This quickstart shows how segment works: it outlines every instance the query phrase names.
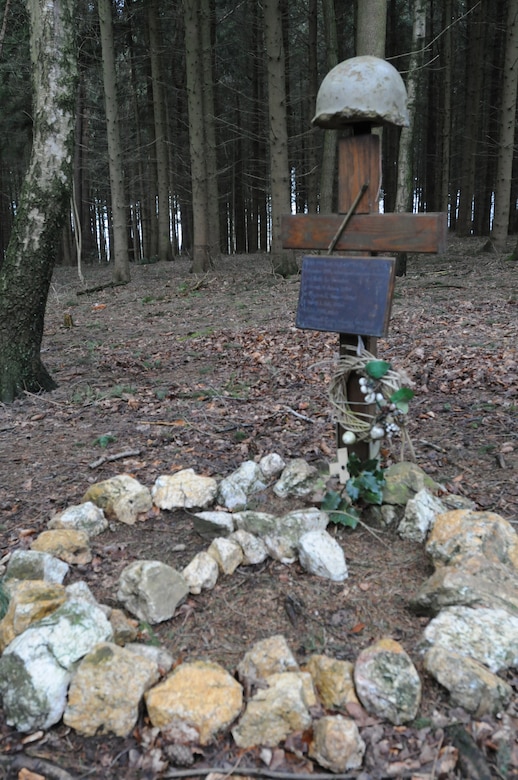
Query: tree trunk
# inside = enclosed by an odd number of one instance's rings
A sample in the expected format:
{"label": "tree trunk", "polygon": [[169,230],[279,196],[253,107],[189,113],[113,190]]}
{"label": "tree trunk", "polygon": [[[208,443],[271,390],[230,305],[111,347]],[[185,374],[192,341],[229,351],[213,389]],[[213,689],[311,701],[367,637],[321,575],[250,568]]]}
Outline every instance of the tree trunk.
{"label": "tree trunk", "polygon": [[356,53],[358,56],[363,55],[369,55],[384,58],[385,54],[387,9],[387,0],[361,0],[357,5],[357,14]]}
{"label": "tree trunk", "polygon": [[[409,127],[403,127],[400,134],[397,177],[397,191],[395,209],[397,213],[412,211],[413,177],[412,155],[413,129],[415,124],[419,78],[421,71],[422,55],[426,32],[426,13],[428,0],[414,0],[414,11],[411,53],[406,87],[408,100],[408,108],[410,123]],[[406,274],[407,252],[397,254],[396,275],[401,276]]]}
{"label": "tree trunk", "polygon": [[[334,185],[336,174],[336,156],[337,130],[324,130],[322,162],[320,181],[320,196],[319,209],[320,213],[327,214],[333,212],[333,205]],[[322,0],[323,15],[324,19],[326,48],[326,66],[329,71],[338,63],[338,49],[335,10],[333,0]]]}
{"label": "tree trunk", "polygon": [[158,5],[156,0],[148,0],[148,19],[150,54],[153,103],[153,111],[155,130],[155,139],[158,192],[157,206],[158,210],[158,260],[169,261],[173,259],[171,239],[169,179],[168,173],[169,167],[167,148],[167,130],[162,71],[160,57],[161,45],[159,27]]}
{"label": "tree trunk", "polygon": [[52,389],[56,386],[42,362],[40,354],[46,302],[55,260],[70,199],[72,177],[71,162],[73,158],[75,93],[77,78],[73,9],[74,0],[26,0],[30,21],[32,72],[34,94],[33,129],[33,143],[30,162],[5,259],[0,272],[0,401],[8,403],[25,391],[35,392]]}
{"label": "tree trunk", "polygon": [[271,220],[271,251],[274,255],[282,252],[281,223],[281,215],[290,213],[290,186],[288,148],[285,65],[280,0],[265,0],[264,9],[265,47],[267,67],[269,124],[270,168]]}
{"label": "tree trunk", "polygon": [[501,125],[500,134],[495,195],[495,212],[491,240],[496,251],[505,252],[509,223],[512,168],[514,149],[518,79],[518,0],[509,0],[507,23],[507,38],[505,52],[502,99],[500,111],[500,121]]}
{"label": "tree trunk", "polygon": [[103,65],[103,78],[107,134],[109,172],[112,208],[113,240],[113,265],[112,278],[114,283],[126,283],[130,281],[129,257],[127,227],[127,210],[120,134],[115,62],[111,0],[98,0],[98,13],[100,28]]}
{"label": "tree trunk", "polygon": [[202,47],[200,25],[200,0],[184,0],[185,47],[189,126],[189,136],[192,188],[193,222],[192,272],[197,273],[206,272],[210,267],[207,174],[205,151],[205,137],[203,103]]}
{"label": "tree trunk", "polygon": [[211,17],[209,0],[200,0],[200,29],[203,84],[202,89],[204,128],[204,147],[206,171],[208,218],[209,235],[208,236],[210,264],[214,266],[220,253],[219,193],[218,188],[216,142],[214,85],[213,72],[213,50],[211,30]]}

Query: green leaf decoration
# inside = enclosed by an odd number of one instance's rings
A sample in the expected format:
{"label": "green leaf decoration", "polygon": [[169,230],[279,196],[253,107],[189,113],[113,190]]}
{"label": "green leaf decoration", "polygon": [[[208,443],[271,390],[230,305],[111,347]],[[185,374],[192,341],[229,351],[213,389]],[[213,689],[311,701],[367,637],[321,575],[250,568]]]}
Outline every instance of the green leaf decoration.
{"label": "green leaf decoration", "polygon": [[338,509],[343,499],[338,491],[327,491],[322,500],[321,505],[321,509],[324,511],[330,511]]}
{"label": "green leaf decoration", "polygon": [[348,480],[346,484],[346,491],[350,498],[353,503],[358,500],[361,492],[359,484],[360,477],[356,477]]}
{"label": "green leaf decoration", "polygon": [[385,376],[387,372],[391,369],[391,365],[388,361],[377,360],[375,361],[369,361],[365,366],[365,370],[369,377],[378,380]]}
{"label": "green leaf decoration", "polygon": [[397,404],[402,401],[408,402],[413,398],[415,394],[413,390],[406,387],[402,387],[393,393],[390,397],[390,402]]}
{"label": "green leaf decoration", "polygon": [[397,409],[403,413],[403,414],[407,414],[409,410],[409,406],[407,402],[405,401],[400,401],[395,404]]}
{"label": "green leaf decoration", "polygon": [[338,512],[334,512],[330,514],[330,521],[336,524],[346,526],[354,530],[357,526],[359,521],[359,515],[357,511],[354,507],[346,507],[348,508]]}

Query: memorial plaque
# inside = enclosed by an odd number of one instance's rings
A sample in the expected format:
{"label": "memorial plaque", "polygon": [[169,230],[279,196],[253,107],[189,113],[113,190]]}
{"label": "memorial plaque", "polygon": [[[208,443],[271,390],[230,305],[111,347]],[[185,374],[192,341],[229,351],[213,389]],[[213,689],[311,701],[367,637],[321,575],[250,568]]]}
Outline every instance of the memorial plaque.
{"label": "memorial plaque", "polygon": [[388,330],[395,276],[395,258],[372,257],[304,256],[302,263],[301,283],[296,321],[297,328],[384,337]]}

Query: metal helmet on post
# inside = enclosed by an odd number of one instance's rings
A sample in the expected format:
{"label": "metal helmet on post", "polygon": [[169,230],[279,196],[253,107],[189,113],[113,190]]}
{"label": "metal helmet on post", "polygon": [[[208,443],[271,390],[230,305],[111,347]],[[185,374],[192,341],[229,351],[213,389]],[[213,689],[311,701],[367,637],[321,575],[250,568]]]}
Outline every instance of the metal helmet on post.
{"label": "metal helmet on post", "polygon": [[352,124],[368,124],[375,126],[390,124],[398,126],[408,126],[407,95],[405,85],[399,72],[388,61],[369,55],[364,55],[345,60],[334,67],[324,78],[317,94],[315,116],[311,123],[324,128],[338,128]]}

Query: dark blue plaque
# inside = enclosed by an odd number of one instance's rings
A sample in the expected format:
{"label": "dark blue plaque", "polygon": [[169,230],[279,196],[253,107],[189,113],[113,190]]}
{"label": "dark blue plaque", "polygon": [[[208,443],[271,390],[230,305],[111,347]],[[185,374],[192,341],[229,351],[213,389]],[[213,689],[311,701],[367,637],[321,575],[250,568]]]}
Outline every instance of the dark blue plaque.
{"label": "dark blue plaque", "polygon": [[379,257],[360,257],[314,256],[310,255],[303,258],[299,299],[296,321],[296,326],[305,329],[374,336],[385,336],[388,330],[395,276],[395,258]]}

